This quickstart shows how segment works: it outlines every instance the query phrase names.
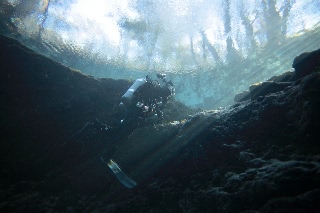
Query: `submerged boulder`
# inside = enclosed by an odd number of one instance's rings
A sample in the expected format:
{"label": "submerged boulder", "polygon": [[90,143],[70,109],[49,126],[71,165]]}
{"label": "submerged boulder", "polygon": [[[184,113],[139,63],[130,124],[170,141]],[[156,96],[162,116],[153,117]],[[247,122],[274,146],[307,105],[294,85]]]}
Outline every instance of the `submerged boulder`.
{"label": "submerged boulder", "polygon": [[276,93],[282,91],[286,88],[290,86],[293,83],[287,82],[276,82],[268,81],[266,82],[258,83],[250,86],[249,88],[251,101],[252,100],[254,100],[261,96],[265,96],[272,93]]}
{"label": "submerged boulder", "polygon": [[282,74],[278,76],[275,76],[269,79],[265,82],[262,82],[254,84],[249,87],[249,91],[245,91],[237,94],[234,99],[235,102],[240,102],[250,100],[254,100],[260,97],[266,96],[266,95],[283,91],[291,86],[296,81],[309,75],[320,71],[320,49],[311,52],[303,53],[295,58],[293,62],[292,67],[294,68],[294,72],[289,71]]}
{"label": "submerged boulder", "polygon": [[295,74],[294,79],[299,79],[311,74],[314,72],[318,71],[319,73],[320,61],[320,49],[310,52],[303,53],[296,57],[293,62],[292,66],[295,70]]}

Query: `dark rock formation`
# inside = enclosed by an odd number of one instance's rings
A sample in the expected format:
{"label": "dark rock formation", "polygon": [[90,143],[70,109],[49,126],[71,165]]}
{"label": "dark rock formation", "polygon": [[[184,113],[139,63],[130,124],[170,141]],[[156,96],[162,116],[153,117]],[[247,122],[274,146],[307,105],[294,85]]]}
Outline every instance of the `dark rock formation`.
{"label": "dark rock formation", "polygon": [[[320,208],[320,147],[319,143],[320,99],[320,74],[317,66],[311,66],[307,63],[299,62],[299,77],[291,72],[272,78],[267,82],[251,87],[247,101],[242,101],[227,109],[214,110],[202,112],[189,116],[191,110],[174,101],[168,105],[166,123],[153,126],[146,126],[124,132],[108,134],[104,131],[105,124],[109,126],[118,119],[117,105],[122,94],[131,84],[127,81],[107,79],[95,79],[65,67],[33,52],[14,41],[4,37],[0,37],[1,52],[0,75],[1,98],[0,103],[1,135],[1,199],[0,208],[2,212],[183,212],[318,212]],[[138,184],[134,189],[127,189],[121,185],[100,159],[102,155],[115,160],[129,176],[133,178]],[[315,62],[314,54],[309,54]]]}
{"label": "dark rock formation", "polygon": [[275,76],[271,78],[265,82],[262,82],[254,84],[249,87],[249,91],[245,91],[240,93],[235,96],[234,101],[239,102],[250,100],[254,100],[259,97],[264,96],[269,94],[283,91],[291,86],[294,82],[311,74],[315,72],[319,72],[320,66],[320,49],[310,52],[304,53],[296,57],[293,62],[292,67],[296,70],[293,72],[286,72],[279,76]]}
{"label": "dark rock formation", "polygon": [[250,92],[251,91],[247,90],[236,94],[234,98],[234,102],[241,102],[245,101],[250,100]]}
{"label": "dark rock formation", "polygon": [[295,58],[293,62],[292,66],[295,70],[295,79],[298,79],[306,76],[318,69],[319,71],[320,63],[320,49],[316,50],[317,51],[303,53]]}

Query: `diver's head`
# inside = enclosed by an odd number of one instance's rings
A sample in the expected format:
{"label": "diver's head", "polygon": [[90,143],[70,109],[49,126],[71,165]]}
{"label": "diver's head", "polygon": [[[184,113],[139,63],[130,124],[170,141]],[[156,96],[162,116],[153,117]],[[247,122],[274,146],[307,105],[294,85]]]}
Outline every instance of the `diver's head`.
{"label": "diver's head", "polygon": [[157,77],[161,79],[164,79],[166,76],[166,74],[159,74],[161,73],[157,74]]}

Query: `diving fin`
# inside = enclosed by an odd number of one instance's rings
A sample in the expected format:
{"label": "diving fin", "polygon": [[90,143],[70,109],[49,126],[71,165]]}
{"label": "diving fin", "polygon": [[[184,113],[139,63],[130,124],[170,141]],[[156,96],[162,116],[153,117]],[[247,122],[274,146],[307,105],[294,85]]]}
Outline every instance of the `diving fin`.
{"label": "diving fin", "polygon": [[136,182],[125,174],[118,165],[113,159],[110,159],[108,163],[107,163],[101,158],[102,161],[108,165],[108,166],[116,177],[124,186],[128,188],[132,188],[136,186],[137,184]]}

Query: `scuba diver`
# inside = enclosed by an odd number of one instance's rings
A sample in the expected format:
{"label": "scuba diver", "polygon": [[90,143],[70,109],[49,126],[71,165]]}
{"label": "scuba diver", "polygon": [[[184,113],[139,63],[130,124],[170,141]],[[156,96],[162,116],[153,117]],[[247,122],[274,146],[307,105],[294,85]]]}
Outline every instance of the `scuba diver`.
{"label": "scuba diver", "polygon": [[135,82],[125,93],[121,98],[121,102],[118,107],[122,110],[122,119],[110,126],[97,118],[95,120],[87,122],[80,130],[63,142],[62,147],[89,127],[94,127],[101,130],[106,131],[109,136],[119,132],[118,137],[124,136],[139,126],[145,126],[151,124],[159,123],[164,120],[163,113],[164,108],[169,99],[171,99],[175,94],[175,90],[171,81],[166,80],[166,74],[156,74],[157,79],[153,79],[148,75],[144,78],[138,78]]}
{"label": "scuba diver", "polygon": [[124,112],[121,121],[121,125],[126,127],[129,125],[139,126],[142,125],[158,123],[164,120],[163,115],[163,111],[166,104],[168,100],[174,96],[175,90],[171,81],[168,81],[165,74],[156,74],[157,79],[153,79],[148,75],[144,78],[138,78],[135,82],[126,92],[121,98],[121,102],[119,105],[120,109]]}
{"label": "scuba diver", "polygon": [[[148,75],[144,78],[137,79],[125,93],[121,98],[121,102],[118,107],[122,110],[122,118],[114,128],[109,128],[111,133],[115,133],[112,141],[120,142],[129,135],[132,131],[138,127],[155,124],[164,120],[163,115],[164,108],[169,99],[174,96],[175,92],[172,82],[167,80],[165,74],[157,74],[156,77],[152,78]],[[111,153],[109,149],[106,149],[101,157],[101,161],[108,166],[117,179],[127,188],[132,188],[138,184],[124,172],[113,158],[108,157]],[[108,158],[110,160],[104,160]]]}
{"label": "scuba diver", "polygon": [[[158,123],[164,120],[163,115],[164,108],[168,101],[170,99],[174,96],[175,92],[172,82],[167,80],[165,74],[157,74],[154,79],[148,75],[144,78],[137,79],[125,93],[121,98],[121,102],[119,106],[122,111],[122,116],[114,127],[108,125],[96,118],[93,122],[89,121],[78,131],[62,143],[62,147],[80,135],[84,131],[91,127],[95,127],[95,129],[99,129],[107,131],[109,137],[108,143],[116,142],[121,144],[125,141],[129,134],[133,132],[133,130],[140,126],[146,126],[146,125]],[[114,159],[109,156],[113,156],[118,146],[109,146],[104,150],[102,152],[101,161],[109,167],[113,174],[125,187],[130,188],[136,187],[137,183],[126,174],[120,167]]]}

